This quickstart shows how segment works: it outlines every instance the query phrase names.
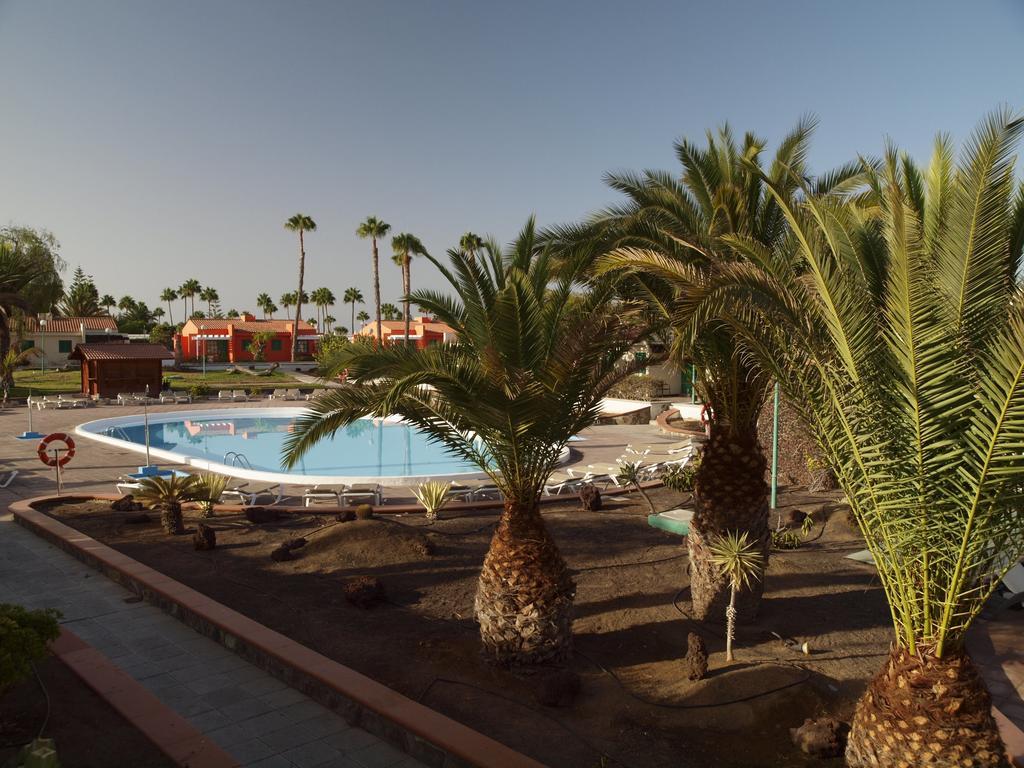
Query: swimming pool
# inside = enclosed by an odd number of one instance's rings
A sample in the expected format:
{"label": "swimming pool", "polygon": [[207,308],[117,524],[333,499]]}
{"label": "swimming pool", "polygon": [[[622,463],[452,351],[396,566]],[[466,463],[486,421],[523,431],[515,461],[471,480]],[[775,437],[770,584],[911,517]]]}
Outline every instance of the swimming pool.
{"label": "swimming pool", "polygon": [[[245,408],[149,413],[150,456],[244,479],[289,484],[330,484],[376,482],[391,486],[413,485],[426,479],[465,479],[485,476],[478,467],[450,453],[395,417],[359,420],[314,446],[293,470],[284,469],[281,460],[283,444],[304,408],[287,407],[279,408]],[[76,427],[76,433],[86,438],[145,454],[145,432],[142,414],[91,421]]]}

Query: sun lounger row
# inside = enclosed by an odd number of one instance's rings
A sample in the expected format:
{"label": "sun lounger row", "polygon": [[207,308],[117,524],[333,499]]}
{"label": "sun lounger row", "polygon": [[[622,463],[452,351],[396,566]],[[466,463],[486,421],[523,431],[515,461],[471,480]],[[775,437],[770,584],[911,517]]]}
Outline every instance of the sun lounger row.
{"label": "sun lounger row", "polygon": [[39,410],[51,408],[61,409],[62,408],[73,408],[90,407],[96,404],[85,395],[74,395],[60,394],[56,396],[30,397],[28,403],[30,408],[33,405]]}
{"label": "sun lounger row", "polygon": [[160,404],[188,403],[192,403],[192,398],[187,392],[179,391],[166,390],[160,393],[159,400]]}
{"label": "sun lounger row", "polygon": [[356,504],[368,503],[379,506],[383,503],[383,492],[380,484],[367,483],[363,484],[317,485],[305,490],[302,497],[304,507],[308,507],[317,503],[326,503],[336,506],[350,506]]}
{"label": "sun lounger row", "polygon": [[270,394],[270,399],[289,400],[309,400],[313,396],[310,394],[303,394],[297,389],[276,389]]}

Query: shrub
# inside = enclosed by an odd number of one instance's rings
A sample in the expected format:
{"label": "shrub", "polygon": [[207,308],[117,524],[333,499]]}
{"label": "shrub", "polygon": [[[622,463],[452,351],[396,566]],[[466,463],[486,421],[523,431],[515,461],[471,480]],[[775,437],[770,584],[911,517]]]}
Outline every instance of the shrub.
{"label": "shrub", "polygon": [[695,478],[700,464],[700,456],[696,456],[684,465],[671,465],[666,468],[663,474],[662,479],[665,486],[672,490],[679,492],[692,492],[694,487]]}
{"label": "shrub", "polygon": [[204,399],[208,397],[210,393],[210,387],[204,384],[193,384],[188,391],[192,399]]}
{"label": "shrub", "polygon": [[0,607],[0,692],[27,676],[31,671],[33,662],[46,656],[48,643],[56,639],[60,633],[57,621],[61,614],[54,609],[30,610],[18,605],[2,603]]}
{"label": "shrub", "polygon": [[372,518],[374,514],[373,507],[369,504],[361,504],[355,507],[355,515],[358,520],[366,520]]}
{"label": "shrub", "polygon": [[437,519],[439,511],[446,505],[448,498],[449,484],[443,482],[430,480],[423,483],[412,492],[425,510],[425,516],[427,520],[433,521]]}
{"label": "shrub", "polygon": [[626,377],[614,385],[608,392],[607,397],[647,401],[660,396],[664,386],[663,382],[650,376],[641,374],[636,374]]}

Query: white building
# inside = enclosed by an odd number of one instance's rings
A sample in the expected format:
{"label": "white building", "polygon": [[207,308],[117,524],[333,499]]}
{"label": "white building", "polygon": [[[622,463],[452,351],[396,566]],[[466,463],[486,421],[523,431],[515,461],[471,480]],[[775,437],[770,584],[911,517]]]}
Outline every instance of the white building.
{"label": "white building", "polygon": [[31,364],[47,367],[59,367],[66,364],[68,356],[78,343],[101,343],[111,341],[121,341],[124,337],[119,334],[115,320],[111,316],[77,317],[54,317],[40,314],[37,318],[24,318],[20,324],[15,323],[14,333],[20,340],[20,346],[22,350],[34,347],[41,352],[42,358],[35,358]]}

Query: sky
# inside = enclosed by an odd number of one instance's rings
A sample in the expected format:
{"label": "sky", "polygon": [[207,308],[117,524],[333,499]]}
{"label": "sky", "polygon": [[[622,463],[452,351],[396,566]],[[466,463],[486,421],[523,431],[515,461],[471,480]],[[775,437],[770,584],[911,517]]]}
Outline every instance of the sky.
{"label": "sky", "polygon": [[[1024,110],[1024,3],[1019,0],[773,0],[611,2],[387,0],[360,3],[253,0],[0,0],[0,222],[52,230],[71,271],[80,264],[104,293],[133,296],[155,306],[161,291],[192,277],[219,290],[223,308],[254,309],[256,294],[296,290],[298,239],[282,225],[296,211],[312,215],[319,228],[307,237],[306,290],[327,285],[339,299],[347,286],[361,288],[371,313],[370,245],[354,236],[358,223],[371,214],[421,238],[431,254],[442,255],[467,230],[509,241],[532,213],[541,225],[570,222],[617,200],[601,179],[610,169],[677,168],[672,143],[729,122],[737,132],[752,130],[773,144],[805,113],[819,117],[811,166],[823,170],[860,154],[879,154],[887,137],[923,160],[940,129],[962,141],[984,114],[1001,105]],[[402,285],[387,242],[382,247],[382,300],[398,304]],[[444,287],[426,261],[412,265],[413,287]],[[348,307],[332,311],[347,326]]]}

